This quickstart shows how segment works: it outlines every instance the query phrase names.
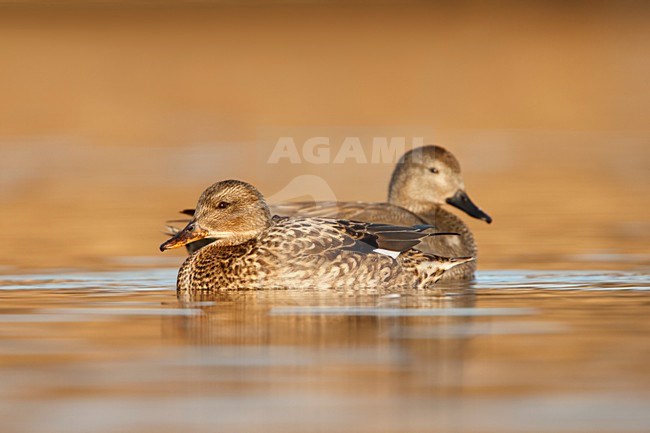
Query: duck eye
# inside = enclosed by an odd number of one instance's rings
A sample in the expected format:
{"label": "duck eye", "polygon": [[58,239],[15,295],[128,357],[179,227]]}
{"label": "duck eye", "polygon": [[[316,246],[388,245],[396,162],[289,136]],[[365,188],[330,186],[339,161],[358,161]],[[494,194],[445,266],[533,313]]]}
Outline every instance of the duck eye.
{"label": "duck eye", "polygon": [[186,228],[186,230],[191,231],[193,231],[195,229],[195,225],[196,224],[193,223],[189,224]]}
{"label": "duck eye", "polygon": [[219,209],[223,209],[227,208],[230,204],[230,203],[221,201],[217,204],[217,208]]}
{"label": "duck eye", "polygon": [[433,167],[429,168],[429,171],[432,173],[437,174],[439,172],[437,168]]}

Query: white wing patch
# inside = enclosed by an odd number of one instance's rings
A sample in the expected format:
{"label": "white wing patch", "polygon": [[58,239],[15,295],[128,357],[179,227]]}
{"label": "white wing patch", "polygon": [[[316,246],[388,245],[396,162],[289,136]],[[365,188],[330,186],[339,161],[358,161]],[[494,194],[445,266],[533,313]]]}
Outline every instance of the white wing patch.
{"label": "white wing patch", "polygon": [[395,251],[378,248],[377,248],[373,250],[373,252],[391,257],[391,258],[396,259],[400,255],[400,251]]}

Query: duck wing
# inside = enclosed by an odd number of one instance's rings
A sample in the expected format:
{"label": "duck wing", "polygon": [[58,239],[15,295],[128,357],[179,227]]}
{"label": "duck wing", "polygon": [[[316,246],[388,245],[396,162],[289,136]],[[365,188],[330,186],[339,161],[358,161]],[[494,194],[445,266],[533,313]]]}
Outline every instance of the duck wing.
{"label": "duck wing", "polygon": [[282,217],[273,216],[274,225],[269,232],[269,242],[277,247],[296,255],[324,254],[328,256],[335,255],[343,251],[351,251],[364,254],[377,253],[388,255],[394,258],[400,253],[408,250],[420,243],[422,239],[435,234],[430,232],[432,226],[423,224],[408,227],[386,224],[323,218]]}
{"label": "duck wing", "polygon": [[396,252],[403,252],[412,248],[419,244],[423,239],[431,235],[428,231],[434,229],[434,226],[423,224],[415,225],[410,227],[379,223],[372,223],[356,221],[342,220],[337,220],[337,225],[360,245],[355,245],[363,250],[365,245],[369,246],[374,250],[378,249]]}
{"label": "duck wing", "polygon": [[306,201],[302,202],[279,203],[271,206],[271,213],[288,216],[316,217],[360,221],[366,221],[391,224],[402,226],[410,226],[427,223],[417,215],[403,208],[388,203],[366,202],[342,202],[330,201],[316,202]]}

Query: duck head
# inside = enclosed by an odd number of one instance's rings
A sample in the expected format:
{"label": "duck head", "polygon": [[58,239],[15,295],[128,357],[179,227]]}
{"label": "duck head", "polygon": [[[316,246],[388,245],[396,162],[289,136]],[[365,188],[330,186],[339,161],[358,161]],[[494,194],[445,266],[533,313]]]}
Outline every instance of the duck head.
{"label": "duck head", "polygon": [[241,244],[257,236],[271,224],[271,216],[269,208],[260,192],[250,184],[235,180],[226,180],[214,184],[205,190],[199,199],[193,217],[184,229],[179,232],[160,246],[161,251],[179,247],[198,240],[207,238],[214,239],[214,244],[224,246]]}
{"label": "duck head", "polygon": [[492,218],[473,203],[465,191],[465,187],[461,174],[460,165],[454,156],[443,147],[431,145],[413,149],[402,156],[396,166],[391,178],[388,201],[392,204],[402,207],[417,213],[424,211],[434,206],[449,204],[462,210],[472,217],[491,223]]}

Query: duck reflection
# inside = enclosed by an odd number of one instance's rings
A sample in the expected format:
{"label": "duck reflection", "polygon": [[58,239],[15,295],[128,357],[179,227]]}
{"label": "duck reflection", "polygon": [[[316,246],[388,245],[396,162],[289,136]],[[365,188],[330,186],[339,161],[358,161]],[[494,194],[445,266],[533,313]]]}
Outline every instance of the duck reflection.
{"label": "duck reflection", "polygon": [[475,296],[470,283],[456,283],[451,285],[442,285],[433,290],[418,290],[391,292],[386,290],[328,291],[269,290],[261,291],[195,291],[178,293],[178,300],[183,307],[200,309],[203,314],[165,318],[164,333],[166,339],[186,345],[202,347],[202,355],[212,357],[208,364],[225,355],[234,365],[244,367],[252,362],[259,368],[295,368],[297,363],[309,369],[301,371],[313,380],[327,380],[323,370],[337,370],[337,380],[346,377],[345,382],[366,388],[380,389],[432,387],[447,394],[462,384],[464,351],[469,340],[446,332],[476,319],[469,314],[462,314],[475,306]]}

